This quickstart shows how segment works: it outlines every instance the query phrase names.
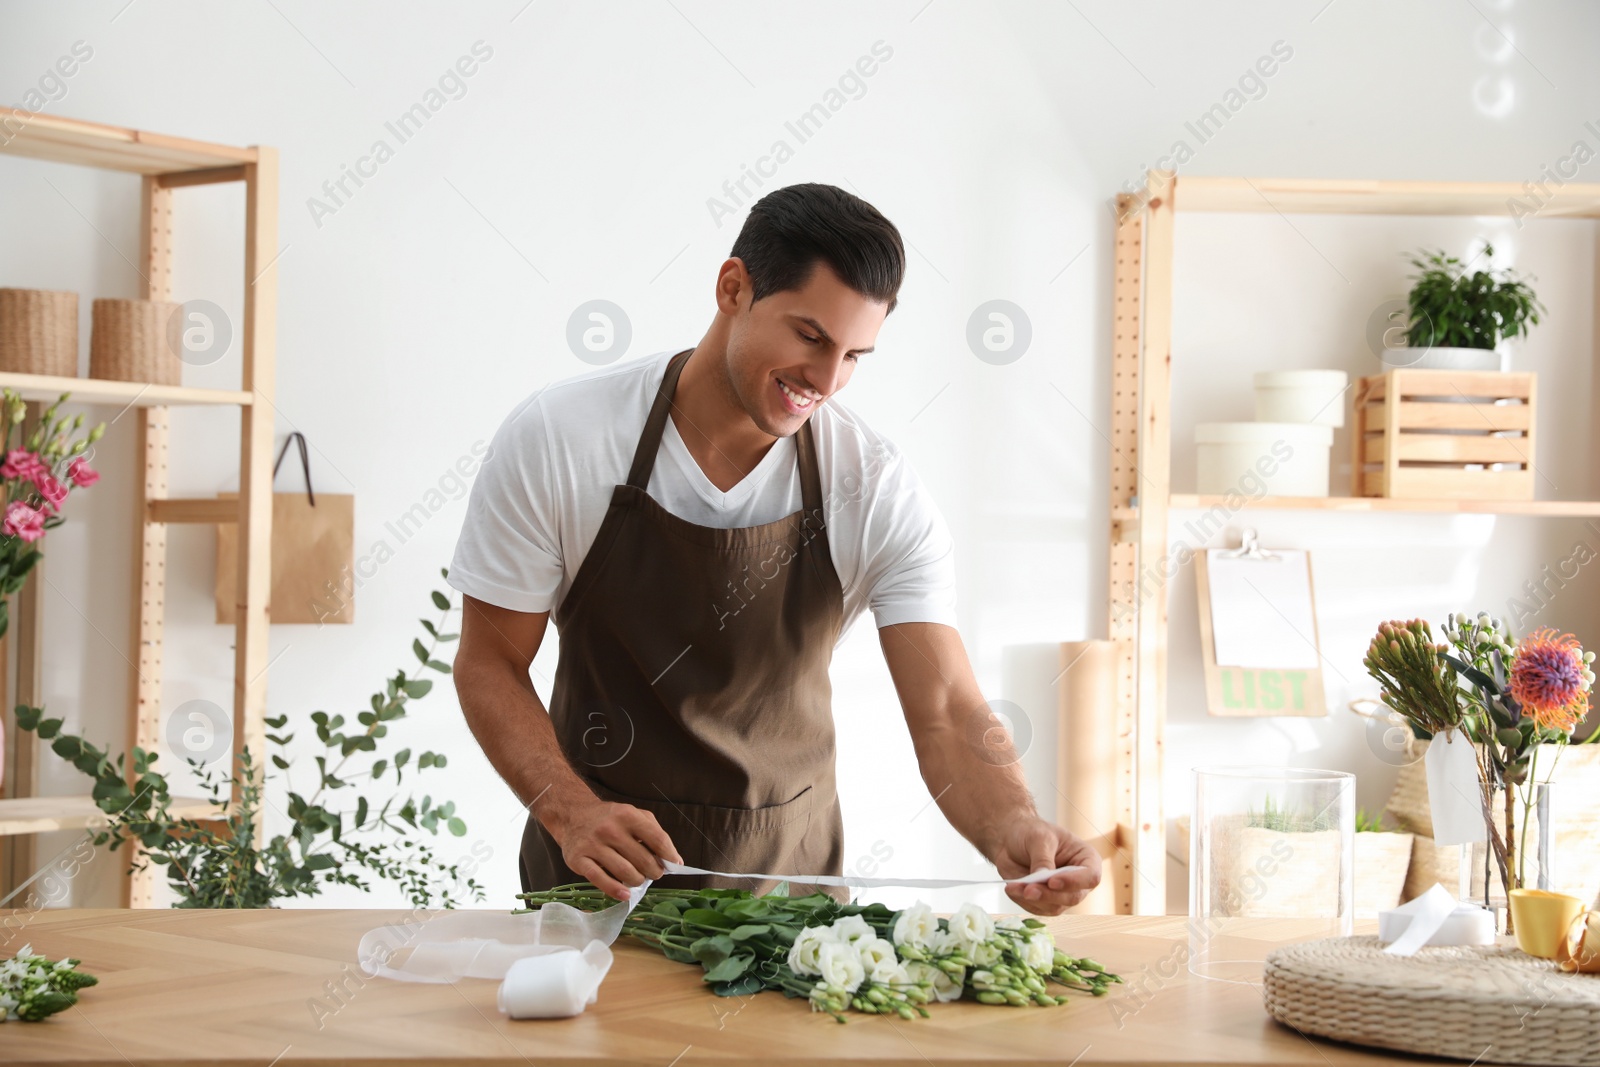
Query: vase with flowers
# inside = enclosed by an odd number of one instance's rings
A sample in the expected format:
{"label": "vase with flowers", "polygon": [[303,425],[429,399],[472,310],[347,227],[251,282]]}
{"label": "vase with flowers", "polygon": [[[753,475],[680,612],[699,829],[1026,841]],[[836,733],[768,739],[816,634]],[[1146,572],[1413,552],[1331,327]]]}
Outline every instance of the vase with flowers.
{"label": "vase with flowers", "polygon": [[1542,628],[1516,640],[1500,619],[1483,614],[1449,614],[1443,627],[1444,641],[1436,641],[1425,619],[1382,623],[1364,661],[1369,673],[1383,685],[1382,699],[1408,722],[1416,736],[1426,739],[1458,730],[1470,742],[1476,766],[1477,799],[1484,825],[1483,867],[1496,870],[1503,897],[1492,893],[1486,876],[1483,885],[1484,904],[1498,904],[1513,890],[1548,881],[1550,772],[1568,745],[1595,742],[1600,728],[1578,737],[1577,729],[1589,713],[1595,654],[1584,650],[1573,634]]}
{"label": "vase with flowers", "polygon": [[46,532],[64,521],[59,509],[73,489],[92,486],[100,475],[89,466],[85,451],[104,434],[104,424],[95,426],[85,437],[73,439],[84,423],[81,413],[68,420],[57,413],[70,394],[64,394],[41,414],[36,424],[28,425],[26,403],[14,390],[0,390],[0,480],[4,489],[4,509],[0,519],[0,638],[8,631],[10,598],[25,585],[27,578],[42,557],[39,543]]}

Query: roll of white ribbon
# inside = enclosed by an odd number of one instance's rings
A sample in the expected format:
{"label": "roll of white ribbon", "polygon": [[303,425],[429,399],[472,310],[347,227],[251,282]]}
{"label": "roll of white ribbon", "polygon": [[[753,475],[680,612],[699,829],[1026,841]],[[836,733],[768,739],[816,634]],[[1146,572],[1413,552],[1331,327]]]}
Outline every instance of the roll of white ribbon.
{"label": "roll of white ribbon", "polygon": [[594,939],[582,951],[565,946],[545,955],[521,957],[510,965],[498,993],[499,1009],[514,1019],[574,1017],[596,1001],[599,987],[614,959],[608,945]]}
{"label": "roll of white ribbon", "polygon": [[1378,912],[1379,938],[1386,943],[1385,953],[1400,956],[1412,956],[1425,945],[1487,945],[1495,942],[1494,918],[1488,911],[1475,905],[1459,901],[1441,885],[1437,883],[1426,892],[1398,908]]}

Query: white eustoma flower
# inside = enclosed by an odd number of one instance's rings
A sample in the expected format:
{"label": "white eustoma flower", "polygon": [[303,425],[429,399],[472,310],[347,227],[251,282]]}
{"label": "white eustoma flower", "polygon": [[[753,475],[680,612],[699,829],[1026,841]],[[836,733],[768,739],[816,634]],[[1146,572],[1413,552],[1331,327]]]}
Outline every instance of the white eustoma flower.
{"label": "white eustoma flower", "polygon": [[875,972],[869,972],[868,976],[872,981],[898,989],[903,989],[911,985],[915,984],[901,962],[881,963]]}
{"label": "white eustoma flower", "polygon": [[1022,957],[1025,963],[1037,971],[1048,972],[1053,968],[1055,947],[1051,935],[1042,932],[1032,935],[1023,946]]}
{"label": "white eustoma flower", "polygon": [[822,979],[830,985],[852,992],[858,989],[865,976],[865,971],[859,954],[854,945],[843,941],[832,941],[822,944],[818,958],[818,966]]}
{"label": "white eustoma flower", "polygon": [[1007,916],[996,921],[995,925],[997,929],[1004,930],[1021,930],[1026,928],[1022,918],[1014,916]]}
{"label": "white eustoma flower", "polygon": [[879,936],[862,938],[854,943],[866,975],[877,981],[887,981],[878,972],[898,965],[898,959],[893,944]]}
{"label": "white eustoma flower", "polygon": [[967,953],[975,965],[982,967],[990,967],[1000,962],[1003,955],[1003,945],[991,940],[967,946]]}
{"label": "white eustoma flower", "polygon": [[949,920],[949,926],[958,941],[965,946],[975,945],[988,940],[993,936],[995,929],[994,919],[984,909],[972,902],[961,906]]}
{"label": "white eustoma flower", "polygon": [[962,947],[954,933],[947,929],[938,929],[929,935],[927,949],[935,955],[950,955]]}
{"label": "white eustoma flower", "polygon": [[931,948],[934,935],[939,932],[938,921],[930,906],[920,901],[899,914],[892,929],[892,940],[895,945],[909,945],[921,949]]}
{"label": "white eustoma flower", "polygon": [[914,961],[905,965],[905,971],[911,980],[919,984],[925,981],[932,981],[931,990],[934,997],[938,1002],[947,1002],[959,999],[962,992],[962,984],[940,968],[926,962]]}
{"label": "white eustoma flower", "polygon": [[820,975],[819,957],[822,946],[837,940],[834,933],[829,927],[806,927],[797,937],[789,953],[788,960],[789,968],[799,975],[813,976]]}
{"label": "white eustoma flower", "polygon": [[876,937],[876,932],[866,920],[859,915],[851,915],[838,918],[832,924],[832,929],[837,939],[843,941],[854,942],[864,938]]}

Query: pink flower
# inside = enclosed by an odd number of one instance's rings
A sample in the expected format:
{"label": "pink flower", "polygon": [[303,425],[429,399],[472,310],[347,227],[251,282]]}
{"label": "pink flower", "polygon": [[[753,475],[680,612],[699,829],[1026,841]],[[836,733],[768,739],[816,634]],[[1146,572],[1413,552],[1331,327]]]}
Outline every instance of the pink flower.
{"label": "pink flower", "polygon": [[52,513],[56,513],[67,497],[69,491],[68,487],[48,472],[40,472],[34,477],[35,485],[45,504],[45,509]]}
{"label": "pink flower", "polygon": [[7,535],[19,537],[26,542],[36,541],[44,535],[45,513],[21,501],[13,501],[6,510],[4,520],[0,524],[0,531]]}
{"label": "pink flower", "polygon": [[10,479],[20,478],[25,479],[33,479],[40,473],[48,473],[48,468],[36,453],[23,449],[14,449],[6,455],[4,462],[0,464],[0,476]]}
{"label": "pink flower", "polygon": [[81,456],[72,460],[68,467],[67,473],[73,484],[79,487],[86,487],[94,485],[100,479],[100,474],[88,466],[86,459]]}

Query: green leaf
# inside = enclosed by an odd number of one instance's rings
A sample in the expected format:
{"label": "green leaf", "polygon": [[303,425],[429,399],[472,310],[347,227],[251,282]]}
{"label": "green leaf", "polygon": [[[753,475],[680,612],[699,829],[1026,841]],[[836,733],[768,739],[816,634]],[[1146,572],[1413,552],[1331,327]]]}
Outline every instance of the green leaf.
{"label": "green leaf", "polygon": [[748,955],[737,955],[728,957],[707,970],[704,976],[705,981],[714,983],[731,981],[742,976],[753,962],[753,957]]}
{"label": "green leaf", "polygon": [[729,935],[735,942],[744,941],[754,937],[767,934],[771,929],[769,924],[746,924],[735,927]]}
{"label": "green leaf", "polygon": [[419,640],[414,639],[412,648],[414,653],[419,661],[426,664],[429,658],[428,651]]}
{"label": "green leaf", "polygon": [[379,778],[387,767],[388,761],[384,759],[380,759],[373,763],[371,771],[371,777],[375,779]]}
{"label": "green leaf", "polygon": [[727,934],[718,934],[699,938],[690,944],[689,951],[696,960],[708,968],[715,966],[733,954],[735,950],[735,944]]}
{"label": "green leaf", "polygon": [[464,836],[467,830],[466,825],[462,819],[458,817],[452,816],[447,820],[447,826],[451,834],[458,837]]}
{"label": "green leaf", "polygon": [[702,908],[690,908],[684,912],[682,918],[685,923],[718,930],[731,930],[735,924],[732,920],[720,912],[712,909]]}
{"label": "green leaf", "polygon": [[369,807],[368,801],[364,796],[358,799],[354,825],[358,828],[365,824]]}
{"label": "green leaf", "polygon": [[426,661],[426,665],[434,670],[444,674],[452,674],[452,669],[451,665],[435,660],[430,659]]}
{"label": "green leaf", "polygon": [[288,770],[290,765],[287,761],[277,754],[273,754],[271,757],[273,764],[282,770]]}
{"label": "green leaf", "polygon": [[404,686],[405,693],[409,697],[419,699],[427,695],[431,690],[433,684],[432,680],[418,678],[406,682]]}
{"label": "green leaf", "polygon": [[448,611],[450,608],[450,600],[443,594],[437,591],[432,591],[431,596],[434,604],[440,611]]}
{"label": "green leaf", "polygon": [[719,996],[746,996],[761,992],[766,986],[762,979],[756,975],[748,973],[732,981],[713,984],[713,992]]}
{"label": "green leaf", "polygon": [[677,919],[681,917],[682,910],[676,902],[669,900],[656,903],[652,909],[652,914],[666,918]]}

